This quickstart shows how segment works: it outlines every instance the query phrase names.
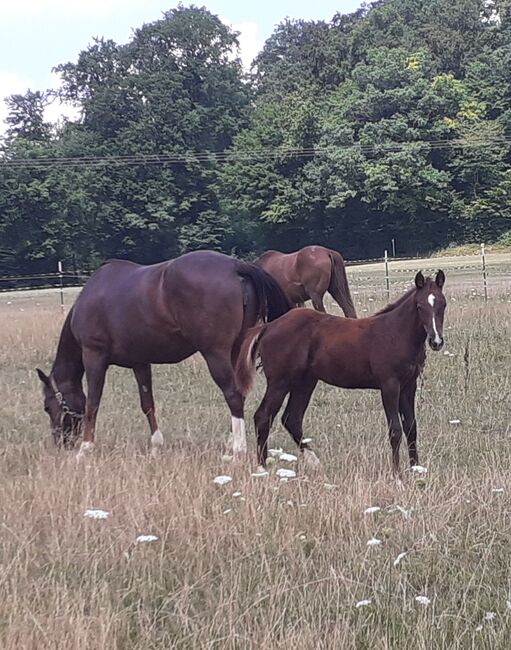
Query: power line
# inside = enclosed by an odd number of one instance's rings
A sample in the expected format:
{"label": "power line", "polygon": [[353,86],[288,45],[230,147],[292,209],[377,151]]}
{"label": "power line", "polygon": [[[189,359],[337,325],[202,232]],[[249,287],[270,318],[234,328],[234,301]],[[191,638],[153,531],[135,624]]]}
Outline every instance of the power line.
{"label": "power line", "polygon": [[346,151],[351,151],[367,154],[390,153],[403,151],[410,148],[425,147],[428,151],[461,148],[478,148],[511,145],[511,137],[490,137],[488,138],[451,139],[429,141],[421,140],[406,142],[371,142],[354,143],[341,146],[337,145],[324,147],[296,148],[265,148],[242,151],[226,150],[218,152],[210,151],[195,151],[189,150],[179,154],[133,154],[101,156],[20,158],[0,158],[0,167],[15,168],[35,168],[42,169],[56,167],[95,167],[105,165],[127,166],[142,165],[151,165],[254,161],[284,158],[311,158]]}

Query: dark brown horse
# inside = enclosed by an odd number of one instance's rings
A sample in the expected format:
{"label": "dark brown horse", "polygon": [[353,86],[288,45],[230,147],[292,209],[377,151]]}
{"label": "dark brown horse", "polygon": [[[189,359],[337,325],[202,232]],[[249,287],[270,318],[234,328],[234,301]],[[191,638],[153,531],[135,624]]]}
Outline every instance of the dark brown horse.
{"label": "dark brown horse", "polygon": [[328,291],[339,305],[347,317],[353,318],[357,317],[349,289],[343,258],[339,252],[320,246],[308,246],[296,252],[287,254],[271,250],[265,253],[254,262],[272,275],[282,287],[291,302],[296,305],[303,306],[305,302],[310,299],[315,309],[322,312],[326,312],[323,301],[324,294]]}
{"label": "dark brown horse", "polygon": [[305,309],[294,309],[274,323],[255,327],[248,333],[241,350],[236,369],[236,382],[244,396],[250,391],[256,360],[259,355],[267,382],[265,395],[255,415],[259,465],[264,469],[267,455],[267,442],[271,425],[288,393],[289,398],[281,420],[304,455],[304,460],[318,464],[318,460],[308,444],[302,441],[304,415],[318,380],[348,389],[380,389],[389,428],[394,473],[399,474],[399,449],[404,425],[411,465],[418,465],[416,438],[415,399],[417,380],[425,361],[425,341],[435,351],[443,347],[442,331],[446,301],[442,291],[445,279],[444,273],[440,270],[433,281],[419,273],[415,277],[415,286],[397,300],[373,316],[359,320],[346,319]]}
{"label": "dark brown horse", "polygon": [[[43,385],[45,409],[49,414],[56,443],[71,447],[78,436],[84,419],[82,452],[93,448],[96,417],[104,385],[106,369],[112,364],[133,369],[138,384],[141,406],[149,422],[153,451],[164,443],[157,424],[152,391],[151,363],[178,363],[198,351],[205,359],[212,377],[222,391],[232,415],[232,445],[235,454],[243,453],[246,447],[243,411],[244,398],[235,385],[234,367],[244,335],[259,320],[273,320],[289,310],[290,306],[281,288],[271,276],[256,266],[215,252],[200,251],[184,255],[172,261],[146,266],[119,260],[108,261],[93,274],[81,292],[66,318],[60,337],[56,358],[49,376],[37,370]],[[81,387],[84,371],[87,379],[87,399]]]}

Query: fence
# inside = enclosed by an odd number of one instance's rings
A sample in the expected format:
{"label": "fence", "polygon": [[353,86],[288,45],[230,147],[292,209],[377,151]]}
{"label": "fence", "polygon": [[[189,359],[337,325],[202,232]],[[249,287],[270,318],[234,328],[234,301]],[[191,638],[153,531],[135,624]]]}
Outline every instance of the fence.
{"label": "fence", "polygon": [[[387,301],[410,286],[417,271],[432,275],[441,266],[448,278],[448,286],[461,286],[488,301],[496,291],[511,290],[511,254],[492,254],[488,257],[483,243],[478,255],[454,258],[425,259],[417,258],[401,258],[389,257],[387,250],[381,259],[347,261],[350,286],[354,293],[368,293]],[[66,271],[60,261],[57,272],[44,274],[0,276],[0,293],[36,289],[56,289],[60,298],[61,309],[64,309],[66,288],[83,286],[91,273],[87,271]]]}

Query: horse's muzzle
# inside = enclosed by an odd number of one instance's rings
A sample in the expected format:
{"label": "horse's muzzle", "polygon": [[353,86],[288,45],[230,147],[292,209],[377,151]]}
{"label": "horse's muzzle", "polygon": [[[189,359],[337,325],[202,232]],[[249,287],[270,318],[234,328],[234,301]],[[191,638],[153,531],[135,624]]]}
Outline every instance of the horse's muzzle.
{"label": "horse's muzzle", "polygon": [[428,337],[428,343],[430,347],[433,351],[439,351],[443,348],[444,344],[444,340],[442,336],[437,339],[436,337]]}

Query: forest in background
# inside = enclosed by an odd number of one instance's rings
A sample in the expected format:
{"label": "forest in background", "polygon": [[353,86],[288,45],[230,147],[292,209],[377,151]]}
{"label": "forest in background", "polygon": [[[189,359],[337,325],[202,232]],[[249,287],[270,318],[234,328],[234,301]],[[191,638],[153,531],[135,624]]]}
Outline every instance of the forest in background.
{"label": "forest in background", "polygon": [[[211,248],[249,258],[268,248],[290,251],[312,242],[341,250],[348,260],[379,256],[394,237],[399,255],[424,254],[451,243],[511,241],[511,0],[378,0],[350,14],[336,14],[329,22],[285,21],[277,26],[249,71],[244,71],[239,56],[237,34],[204,8],[180,6],[165,13],[161,20],[139,27],[126,45],[98,38],[73,61],[56,66],[62,81],[58,91],[32,91],[8,98],[7,136],[0,143],[0,273],[54,272],[58,259],[78,269],[92,269],[108,257],[121,257],[145,263],[171,258],[192,249]],[[45,105],[59,99],[79,108],[79,119],[54,125],[44,122]]]}

